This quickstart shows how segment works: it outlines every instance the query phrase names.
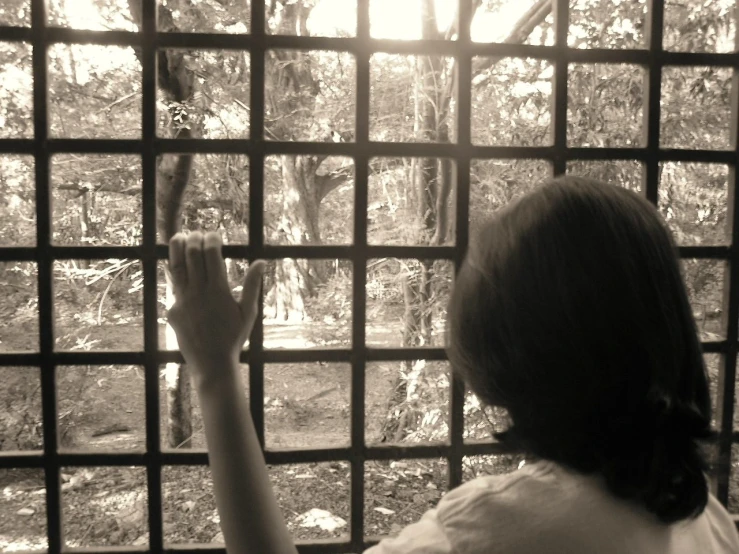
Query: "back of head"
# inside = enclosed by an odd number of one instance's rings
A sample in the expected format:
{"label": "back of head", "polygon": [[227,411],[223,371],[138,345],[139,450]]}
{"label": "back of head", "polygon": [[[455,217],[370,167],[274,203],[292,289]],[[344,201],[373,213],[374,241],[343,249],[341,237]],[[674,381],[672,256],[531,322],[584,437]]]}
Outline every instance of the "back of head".
{"label": "back of head", "polygon": [[450,362],[484,404],[506,407],[513,425],[497,437],[541,458],[550,459],[584,473],[601,473],[613,495],[640,503],[666,523],[699,515],[706,506],[708,491],[704,473],[708,468],[699,440],[712,437],[708,382],[697,331],[681,275],[673,238],[653,205],[633,192],[582,178],[567,177],[553,180],[500,211],[473,242],[456,281],[449,312]]}

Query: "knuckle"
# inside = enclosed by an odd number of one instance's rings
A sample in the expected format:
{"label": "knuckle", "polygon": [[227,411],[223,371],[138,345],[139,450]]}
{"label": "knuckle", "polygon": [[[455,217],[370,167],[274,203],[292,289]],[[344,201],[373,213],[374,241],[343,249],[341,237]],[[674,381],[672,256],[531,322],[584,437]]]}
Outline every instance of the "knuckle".
{"label": "knuckle", "polygon": [[220,236],[216,234],[210,234],[205,236],[204,245],[205,249],[210,250],[217,250],[221,247],[221,243]]}

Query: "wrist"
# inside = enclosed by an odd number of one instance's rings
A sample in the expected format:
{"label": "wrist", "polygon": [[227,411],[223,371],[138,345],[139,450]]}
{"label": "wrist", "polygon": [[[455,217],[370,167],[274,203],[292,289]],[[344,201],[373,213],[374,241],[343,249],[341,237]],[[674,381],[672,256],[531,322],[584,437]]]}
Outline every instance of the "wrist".
{"label": "wrist", "polygon": [[204,360],[196,364],[192,374],[194,383],[196,390],[199,394],[214,390],[220,390],[234,388],[243,389],[242,378],[240,364],[237,356],[231,357],[215,357]]}

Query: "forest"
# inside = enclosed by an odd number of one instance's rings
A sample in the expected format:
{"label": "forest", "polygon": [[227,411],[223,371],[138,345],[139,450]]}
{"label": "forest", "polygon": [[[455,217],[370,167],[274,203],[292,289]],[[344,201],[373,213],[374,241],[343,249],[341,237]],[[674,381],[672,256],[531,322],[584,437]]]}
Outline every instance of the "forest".
{"label": "forest", "polygon": [[[379,51],[370,58],[369,140],[388,143],[388,155],[369,159],[367,191],[367,244],[395,246],[456,246],[457,167],[453,159],[392,156],[392,143],[456,143],[458,87],[470,87],[472,104],[469,124],[473,145],[535,147],[552,145],[554,64],[534,57],[473,57],[471,82],[457,83],[457,59],[440,54],[419,55]],[[49,138],[139,140],[142,135],[142,53],[129,46],[57,43],[48,48]],[[357,63],[350,51],[269,49],[264,62],[264,141],[353,142],[357,131]],[[53,245],[111,247],[142,245],[142,160],[138,154],[64,153],[51,156],[51,228]],[[144,348],[143,273],[140,259],[56,259],[53,264],[54,349],[58,351],[140,352]],[[284,246],[353,246],[356,169],[352,157],[305,154],[269,154],[263,162],[263,243]],[[249,139],[251,59],[248,50],[171,49],[157,52],[157,136],[166,138]],[[270,259],[264,281],[264,349],[272,350],[352,348],[354,266],[349,258],[306,258]],[[164,246],[175,230],[217,230],[229,245],[250,244],[250,159],[246,153],[171,153],[157,158],[157,241]],[[144,368],[134,365],[58,365],[58,445],[68,451],[138,451],[146,449]],[[378,348],[444,347],[446,307],[454,278],[454,261],[379,257],[366,263],[365,345]],[[349,363],[318,361],[307,363],[267,363],[264,369],[265,448],[274,450],[349,446],[351,370]],[[365,440],[368,445],[446,444],[449,440],[450,375],[447,361],[420,359],[401,362],[367,362],[365,381]],[[62,506],[67,547],[148,545],[145,467],[91,467],[62,469]],[[643,147],[646,68],[639,64],[579,64],[567,67],[567,146],[592,148]],[[672,149],[727,150],[734,148],[731,126],[732,67],[676,66],[662,69],[660,147]],[[658,207],[680,246],[728,246],[729,165],[675,161],[660,164]],[[329,462],[270,466],[274,487],[291,531],[298,540],[337,538],[349,534],[349,463]],[[365,463],[365,535],[394,534],[435,505],[449,484],[445,459],[410,459]],[[167,543],[220,543],[218,518],[207,468],[181,465],[162,468],[164,530]],[[647,0],[570,0],[568,46],[572,49],[646,50]],[[531,158],[478,158],[469,167],[469,236],[505,205],[554,175],[551,160]],[[47,548],[44,469],[0,469],[0,551]],[[663,48],[671,52],[733,53],[736,29],[732,0],[665,1]],[[555,44],[551,0],[472,0],[471,40],[536,46]],[[0,451],[35,451],[43,448],[41,381],[38,367],[0,367]],[[39,351],[38,269],[33,262],[0,262],[0,353]],[[370,0],[370,36],[401,41],[457,39],[456,0]],[[357,36],[357,0],[269,0],[265,15],[269,34],[345,38]],[[36,246],[36,198],[33,157],[0,152],[0,247]],[[34,138],[32,44],[4,39],[0,32],[0,140]],[[251,0],[158,0],[159,32],[250,34]],[[173,363],[160,367],[161,447],[185,450],[205,448],[198,406],[185,366]],[[681,268],[703,342],[726,340],[723,318],[726,262],[715,259],[685,258]],[[138,32],[142,23],[139,0],[48,0],[48,25],[73,29]],[[569,161],[566,171],[642,192],[645,167],[639,161],[590,159]],[[464,442],[486,441],[506,423],[505,413],[484,407],[468,392],[464,409]],[[466,456],[463,479],[517,469],[521,455]],[[164,317],[173,300],[161,261],[158,274],[159,342],[161,350],[177,350],[176,340]],[[30,0],[1,0],[0,26],[30,27]],[[248,266],[244,259],[228,258],[226,269],[236,295]],[[739,512],[739,462],[732,460],[729,511]],[[722,354],[706,353],[714,403]],[[168,214],[176,194],[182,194],[181,211]]]}

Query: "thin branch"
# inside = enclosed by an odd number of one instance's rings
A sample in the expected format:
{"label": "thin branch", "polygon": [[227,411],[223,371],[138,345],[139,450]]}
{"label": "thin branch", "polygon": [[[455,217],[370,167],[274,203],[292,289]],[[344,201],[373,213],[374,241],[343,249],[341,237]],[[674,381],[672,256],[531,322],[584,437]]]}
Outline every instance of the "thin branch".
{"label": "thin branch", "polygon": [[[551,13],[553,0],[538,0],[538,2],[524,14],[514,26],[508,37],[502,42],[505,44],[514,44],[523,43],[526,38],[530,35],[537,26],[544,22],[547,16]],[[491,58],[486,58],[484,62],[473,68],[472,74],[473,82],[476,77],[481,75],[483,71],[490,70],[500,61],[506,57],[504,55]],[[474,84],[475,87],[480,87],[490,81],[491,75],[486,75],[479,79]]]}

